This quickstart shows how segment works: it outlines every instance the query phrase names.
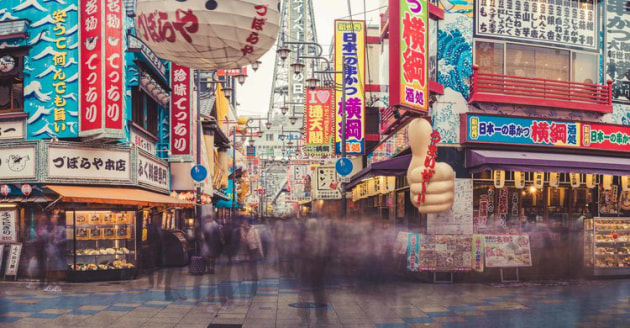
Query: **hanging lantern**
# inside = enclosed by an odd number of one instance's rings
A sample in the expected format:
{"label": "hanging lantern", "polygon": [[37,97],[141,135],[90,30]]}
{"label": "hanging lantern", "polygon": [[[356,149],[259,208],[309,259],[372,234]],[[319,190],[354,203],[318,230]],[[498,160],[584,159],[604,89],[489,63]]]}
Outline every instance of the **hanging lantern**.
{"label": "hanging lantern", "polygon": [[581,183],[581,177],[580,173],[571,173],[569,174],[570,178],[570,183],[573,188],[576,188],[580,187]]}
{"label": "hanging lantern", "polygon": [[534,172],[534,178],[533,185],[538,189],[542,189],[544,185],[544,172]]}
{"label": "hanging lantern", "polygon": [[32,188],[30,184],[23,184],[21,187],[21,191],[25,197],[28,197],[32,192]]}
{"label": "hanging lantern", "polygon": [[592,174],[586,174],[585,177],[585,183],[587,188],[594,188],[596,185],[595,176]]}
{"label": "hanging lantern", "polygon": [[622,191],[626,191],[630,190],[630,176],[622,176],[621,179],[621,185]]}
{"label": "hanging lantern", "polygon": [[514,171],[514,176],[515,188],[519,189],[523,189],[525,186],[525,184],[524,173],[519,171]]}
{"label": "hanging lantern", "polygon": [[552,187],[558,187],[559,185],[559,173],[555,172],[550,172],[549,175],[549,185]]}
{"label": "hanging lantern", "polygon": [[193,0],[183,1],[161,0],[137,0],[135,25],[138,36],[160,57],[191,68],[208,70],[238,68],[254,63],[275,44],[279,29],[280,13],[280,0],[235,0],[225,1]]}
{"label": "hanging lantern", "polygon": [[0,186],[0,194],[6,198],[10,193],[11,191],[11,189],[9,185],[3,184],[5,185]]}
{"label": "hanging lantern", "polygon": [[603,189],[606,190],[611,190],[612,188],[613,176],[611,175],[603,175],[602,181]]}
{"label": "hanging lantern", "polygon": [[499,189],[502,188],[503,188],[505,181],[505,171],[503,170],[494,170],[493,172],[493,176],[494,186]]}

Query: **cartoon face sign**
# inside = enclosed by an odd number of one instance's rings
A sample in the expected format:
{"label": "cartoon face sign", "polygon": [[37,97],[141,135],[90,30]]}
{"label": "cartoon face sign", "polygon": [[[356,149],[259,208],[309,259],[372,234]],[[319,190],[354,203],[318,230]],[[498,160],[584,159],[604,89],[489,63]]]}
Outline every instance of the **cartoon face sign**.
{"label": "cartoon face sign", "polygon": [[15,68],[16,64],[16,59],[8,55],[4,56],[0,57],[0,72],[5,73],[12,71]]}
{"label": "cartoon face sign", "polygon": [[28,160],[30,160],[29,156],[11,155],[10,155],[8,159],[8,165],[9,169],[15,172],[19,172],[23,171]]}

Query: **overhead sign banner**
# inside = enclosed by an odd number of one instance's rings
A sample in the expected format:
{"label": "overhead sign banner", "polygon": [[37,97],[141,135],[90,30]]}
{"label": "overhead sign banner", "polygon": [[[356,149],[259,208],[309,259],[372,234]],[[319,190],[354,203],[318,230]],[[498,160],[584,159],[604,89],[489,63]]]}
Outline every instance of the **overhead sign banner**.
{"label": "overhead sign banner", "polygon": [[172,93],[171,99],[170,124],[170,141],[171,159],[181,159],[187,161],[192,161],[192,122],[191,97],[190,93],[191,85],[191,74],[192,72],[190,68],[171,63],[171,71],[170,81]]}
{"label": "overhead sign banner", "polygon": [[470,114],[462,114],[462,120],[466,125],[462,135],[462,143],[482,143],[528,145],[587,149],[617,151],[626,151],[630,145],[630,126],[625,126],[595,123],[564,121],[555,121],[516,117],[505,117]]}
{"label": "overhead sign banner", "polygon": [[598,0],[569,1],[553,0],[514,1],[508,0],[480,0],[475,2],[475,36],[484,37],[490,37],[513,40],[519,42],[528,41],[543,44],[569,46],[592,50],[598,50],[600,25],[597,11]]}
{"label": "overhead sign banner", "polygon": [[168,166],[160,160],[157,160],[143,154],[139,154],[138,159],[138,182],[157,188],[164,190],[169,190],[170,175]]}
{"label": "overhead sign banner", "polygon": [[[17,210],[13,209],[8,210],[0,210],[0,228],[1,226],[0,235],[0,243],[8,243],[17,242],[16,224]],[[2,258],[2,254],[0,254],[0,259]],[[0,268],[2,263],[0,260]]]}
{"label": "overhead sign banner", "polygon": [[[346,154],[363,154],[365,150],[365,94],[364,90],[365,82],[366,31],[364,21],[335,20],[335,71],[344,71],[344,74],[335,74],[336,83],[345,87],[346,141]],[[335,92],[336,116],[335,133],[336,153],[341,155],[341,148],[343,132],[342,122],[343,112],[342,92]],[[344,61],[346,66],[344,70]]]}
{"label": "overhead sign banner", "polygon": [[36,146],[33,146],[27,147],[5,148],[0,149],[0,179],[31,178],[36,178]]}
{"label": "overhead sign banner", "polygon": [[108,180],[131,181],[131,153],[127,150],[117,150],[94,148],[79,148],[57,147],[50,146],[48,149],[47,166],[48,178],[80,179],[91,180]]}
{"label": "overhead sign banner", "polygon": [[429,107],[428,101],[429,69],[429,20],[428,16],[429,8],[426,0],[389,0],[390,44],[389,55],[390,61],[389,76],[390,94],[390,106],[401,106],[414,111],[427,112]]}
{"label": "overhead sign banner", "polygon": [[607,11],[606,37],[607,43],[607,76],[614,81],[612,87],[612,96],[614,101],[630,103],[630,36],[628,32],[630,21],[630,6],[626,0],[608,0],[605,7]]}
{"label": "overhead sign banner", "polygon": [[306,89],[306,138],[304,150],[306,154],[313,155],[325,155],[332,154],[332,129],[333,127],[332,116],[334,96],[332,89]]}
{"label": "overhead sign banner", "polygon": [[122,0],[110,0],[106,1],[80,1],[81,16],[80,23],[80,61],[82,78],[80,84],[80,126],[79,137],[96,136],[111,138],[119,138],[124,137],[125,133],[123,125],[124,115],[124,77],[123,46],[122,33],[123,29]]}

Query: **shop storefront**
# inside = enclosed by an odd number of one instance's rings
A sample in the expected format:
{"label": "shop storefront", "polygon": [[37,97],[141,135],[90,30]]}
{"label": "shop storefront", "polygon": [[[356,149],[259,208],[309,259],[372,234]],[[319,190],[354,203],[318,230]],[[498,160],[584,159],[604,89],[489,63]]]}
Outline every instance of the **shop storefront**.
{"label": "shop storefront", "polygon": [[[90,281],[124,279],[134,278],[146,262],[141,251],[147,239],[151,225],[167,215],[172,209],[191,207],[193,203],[176,199],[168,196],[170,174],[168,166],[165,162],[137,147],[114,146],[88,147],[82,143],[18,142],[5,142],[0,147],[0,180],[3,197],[0,201],[0,210],[10,217],[14,227],[10,229],[12,237],[7,237],[6,244],[19,243],[22,247],[15,272],[18,278],[41,278],[46,271],[55,271],[59,277],[72,281]],[[51,246],[54,240],[55,252],[46,252],[46,246]]]}

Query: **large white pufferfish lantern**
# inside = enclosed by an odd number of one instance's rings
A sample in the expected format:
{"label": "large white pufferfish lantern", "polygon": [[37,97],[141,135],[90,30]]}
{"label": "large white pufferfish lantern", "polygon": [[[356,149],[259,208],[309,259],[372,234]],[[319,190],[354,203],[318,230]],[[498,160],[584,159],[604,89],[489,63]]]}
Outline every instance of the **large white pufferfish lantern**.
{"label": "large white pufferfish lantern", "polygon": [[238,68],[252,64],[269,50],[274,44],[278,34],[280,17],[280,0],[138,0],[136,12],[136,33],[159,57],[191,68],[208,70]]}

